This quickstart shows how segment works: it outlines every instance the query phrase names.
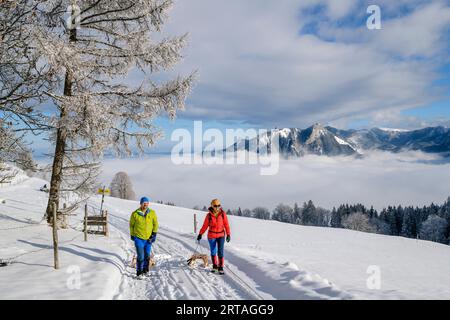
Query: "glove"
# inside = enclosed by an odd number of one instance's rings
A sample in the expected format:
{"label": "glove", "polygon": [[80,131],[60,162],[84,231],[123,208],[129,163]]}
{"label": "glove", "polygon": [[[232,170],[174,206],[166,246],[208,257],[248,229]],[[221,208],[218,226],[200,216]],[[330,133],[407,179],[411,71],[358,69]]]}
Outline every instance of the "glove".
{"label": "glove", "polygon": [[149,239],[148,240],[149,243],[151,243],[155,242],[157,233],[152,233]]}
{"label": "glove", "polygon": [[226,242],[230,242],[230,235],[227,235],[226,238]]}
{"label": "glove", "polygon": [[131,236],[131,240],[134,241],[135,241],[135,236]]}
{"label": "glove", "polygon": [[197,241],[200,241],[202,237],[202,236],[200,233],[197,238]]}

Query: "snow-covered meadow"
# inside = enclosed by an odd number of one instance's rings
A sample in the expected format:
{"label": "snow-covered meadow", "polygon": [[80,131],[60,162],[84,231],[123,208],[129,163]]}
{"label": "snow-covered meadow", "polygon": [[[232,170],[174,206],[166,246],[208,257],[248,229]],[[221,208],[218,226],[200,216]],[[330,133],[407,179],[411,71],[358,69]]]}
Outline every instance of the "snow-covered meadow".
{"label": "snow-covered meadow", "polygon": [[[81,230],[82,209],[68,221],[72,228],[59,231],[61,268],[54,271],[51,229],[42,220],[47,194],[38,190],[46,181],[22,176],[16,183],[0,189],[0,198],[6,201],[0,204],[0,259],[13,258],[10,265],[0,268],[1,299],[450,299],[450,247],[437,243],[337,229],[303,226],[231,216],[232,241],[226,245],[226,275],[222,277],[211,274],[200,266],[192,269],[186,265],[186,260],[197,247],[193,230],[193,214],[197,213],[201,222],[205,213],[189,209],[152,203],[151,207],[156,211],[160,222],[160,230],[154,250],[157,263],[148,279],[138,281],[132,277],[133,271],[129,264],[133,256],[133,247],[128,234],[128,219],[131,211],[138,206],[138,202],[107,198],[105,203],[110,215],[110,237],[90,235],[88,242],[84,242]],[[203,239],[198,251],[207,254],[207,243]],[[88,203],[98,207],[100,198],[94,196]]]}

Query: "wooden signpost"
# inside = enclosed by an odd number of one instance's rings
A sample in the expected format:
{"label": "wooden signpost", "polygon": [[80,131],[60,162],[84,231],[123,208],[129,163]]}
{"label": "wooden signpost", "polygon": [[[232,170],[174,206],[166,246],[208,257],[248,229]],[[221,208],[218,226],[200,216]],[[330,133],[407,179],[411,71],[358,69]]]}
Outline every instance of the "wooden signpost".
{"label": "wooden signpost", "polygon": [[98,190],[98,194],[102,194],[102,198],[100,210],[100,214],[102,214],[103,210],[103,206],[105,194],[110,194],[110,189],[108,189],[104,186],[103,188],[99,188]]}

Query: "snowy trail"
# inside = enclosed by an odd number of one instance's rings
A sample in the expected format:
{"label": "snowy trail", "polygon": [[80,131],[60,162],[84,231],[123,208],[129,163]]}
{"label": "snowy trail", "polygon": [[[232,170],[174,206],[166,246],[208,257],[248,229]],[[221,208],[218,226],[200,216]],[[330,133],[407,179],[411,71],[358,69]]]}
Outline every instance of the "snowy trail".
{"label": "snowy trail", "polygon": [[[351,299],[351,295],[341,291],[326,280],[316,275],[312,275],[289,264],[280,265],[272,261],[266,261],[253,257],[246,259],[231,250],[227,250],[226,259],[225,276],[214,274],[201,266],[193,268],[187,266],[186,260],[196,250],[201,253],[209,254],[207,243],[203,240],[198,247],[192,234],[182,233],[160,226],[157,240],[152,250],[155,256],[156,264],[150,271],[150,275],[144,280],[137,280],[134,276],[135,270],[128,266],[119,291],[116,295],[115,299],[204,299],[208,300],[217,299],[224,300],[235,299],[239,300],[278,299]],[[132,259],[134,252],[134,247],[129,239],[129,220],[123,216],[123,211],[119,210],[113,206],[108,205],[111,226],[119,232],[128,256],[128,262]],[[281,278],[268,277],[268,270],[272,270],[281,274]]]}
{"label": "snowy trail", "polygon": [[[186,261],[195,248],[183,242],[176,239],[174,234],[167,229],[160,228],[158,235],[158,239],[153,248],[153,253],[155,254],[156,266],[150,270],[150,274],[146,279],[140,280],[136,280],[133,276],[135,270],[128,266],[126,275],[123,279],[120,288],[120,292],[116,295],[115,299],[238,299],[258,299],[256,295],[249,292],[249,289],[244,288],[230,277],[217,275],[211,273],[209,268],[205,269],[199,266],[194,268],[188,267]],[[133,255],[134,249],[130,241],[126,241],[128,238],[128,220],[110,212],[110,220],[111,224],[116,230],[120,232],[128,253],[129,261]],[[114,211],[113,207],[108,209]]]}
{"label": "snowy trail", "polygon": [[[297,267],[288,264],[280,265],[273,261],[265,261],[256,257],[249,257],[249,259],[245,259],[240,255],[236,254],[233,250],[227,248],[226,257],[226,263],[225,270],[227,275],[223,278],[230,287],[245,291],[248,299],[302,299],[306,300],[313,299],[352,299],[351,295],[340,290],[326,280],[317,275],[313,275],[304,271],[300,271]],[[181,234],[164,228],[164,236],[177,243],[178,246],[183,246],[188,249],[187,256],[189,256],[195,249],[193,242],[192,236],[188,234]],[[281,277],[269,277],[266,269],[271,269],[276,273],[280,273]],[[209,249],[205,241],[201,245],[203,253],[207,253]]]}

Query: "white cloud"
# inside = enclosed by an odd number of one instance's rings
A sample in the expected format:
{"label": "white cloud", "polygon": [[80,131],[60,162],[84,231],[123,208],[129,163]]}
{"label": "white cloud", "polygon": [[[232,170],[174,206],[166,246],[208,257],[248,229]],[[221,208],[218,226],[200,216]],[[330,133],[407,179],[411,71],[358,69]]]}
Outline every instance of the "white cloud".
{"label": "white cloud", "polygon": [[[409,56],[420,54],[430,58],[441,52],[445,43],[439,42],[445,27],[450,24],[448,10],[440,1],[387,21],[380,32],[367,30],[364,23],[358,28],[350,30],[335,25],[333,20],[355,13],[365,14],[366,4],[353,1],[258,1],[254,0],[240,1],[234,0],[226,1],[195,0],[191,1],[177,1],[165,32],[177,34],[190,31],[190,45],[186,52],[185,63],[178,69],[187,72],[195,68],[199,69],[199,83],[191,96],[187,110],[182,116],[199,119],[235,119],[270,126],[305,126],[317,121],[324,123],[363,116],[368,117],[376,113],[402,110],[428,103],[437,96],[428,91],[430,83],[437,77],[433,70],[437,65],[427,60],[410,59]],[[336,41],[327,41],[315,35],[300,35],[300,30],[312,17],[303,15],[301,9],[319,3],[325,4],[327,14],[331,20],[320,23],[320,33],[336,37]],[[401,9],[390,2],[380,1],[381,8],[391,13]],[[403,0],[399,5],[408,6]]]}
{"label": "white cloud", "polygon": [[[394,55],[392,62],[397,62],[398,58],[414,61],[414,58],[435,58],[437,63],[441,59],[448,55],[447,50],[449,45],[445,38],[445,33],[446,29],[450,24],[450,8],[445,1],[434,1],[434,2],[418,5],[409,13],[402,12],[402,8],[397,8],[398,14],[395,18],[389,17],[389,6],[386,2],[380,5],[381,9],[382,30],[369,31],[364,25],[356,28],[340,27],[326,22],[320,23],[320,27],[318,33],[321,37],[332,38],[338,42],[353,43],[358,43],[379,54]],[[433,65],[433,61],[425,60],[425,62]]]}
{"label": "white cloud", "polygon": [[363,160],[355,160],[351,158],[334,158],[311,156],[289,161],[281,161],[279,173],[273,176],[260,176],[260,167],[248,165],[173,165],[168,157],[134,160],[107,160],[104,164],[104,182],[108,184],[117,171],[126,171],[131,178],[138,196],[146,195],[151,197],[154,201],[159,200],[175,202],[179,206],[192,207],[196,205],[202,206],[208,204],[210,200],[217,197],[221,199],[226,208],[241,206],[247,208],[262,206],[272,208],[280,202],[291,204],[312,199],[316,204],[330,209],[342,203],[362,203],[368,206],[373,205],[377,208],[396,204],[421,206],[432,202],[441,203],[450,195],[448,187],[441,182],[450,180],[450,164],[435,165],[417,162],[417,160],[430,161],[437,159],[432,155],[414,152],[405,154],[372,153]]}
{"label": "white cloud", "polygon": [[334,19],[338,19],[342,18],[346,16],[354,9],[357,4],[358,0],[341,0],[337,1],[333,0],[327,0],[326,2],[327,10],[327,14],[330,18]]}
{"label": "white cloud", "polygon": [[450,7],[444,3],[436,2],[428,5],[408,16],[386,22],[383,27],[385,31],[380,33],[380,37],[374,40],[375,45],[383,50],[387,50],[395,54],[399,54],[404,57],[418,56],[422,57],[431,58],[444,52],[445,54],[448,45],[443,38],[443,32],[450,23]]}

